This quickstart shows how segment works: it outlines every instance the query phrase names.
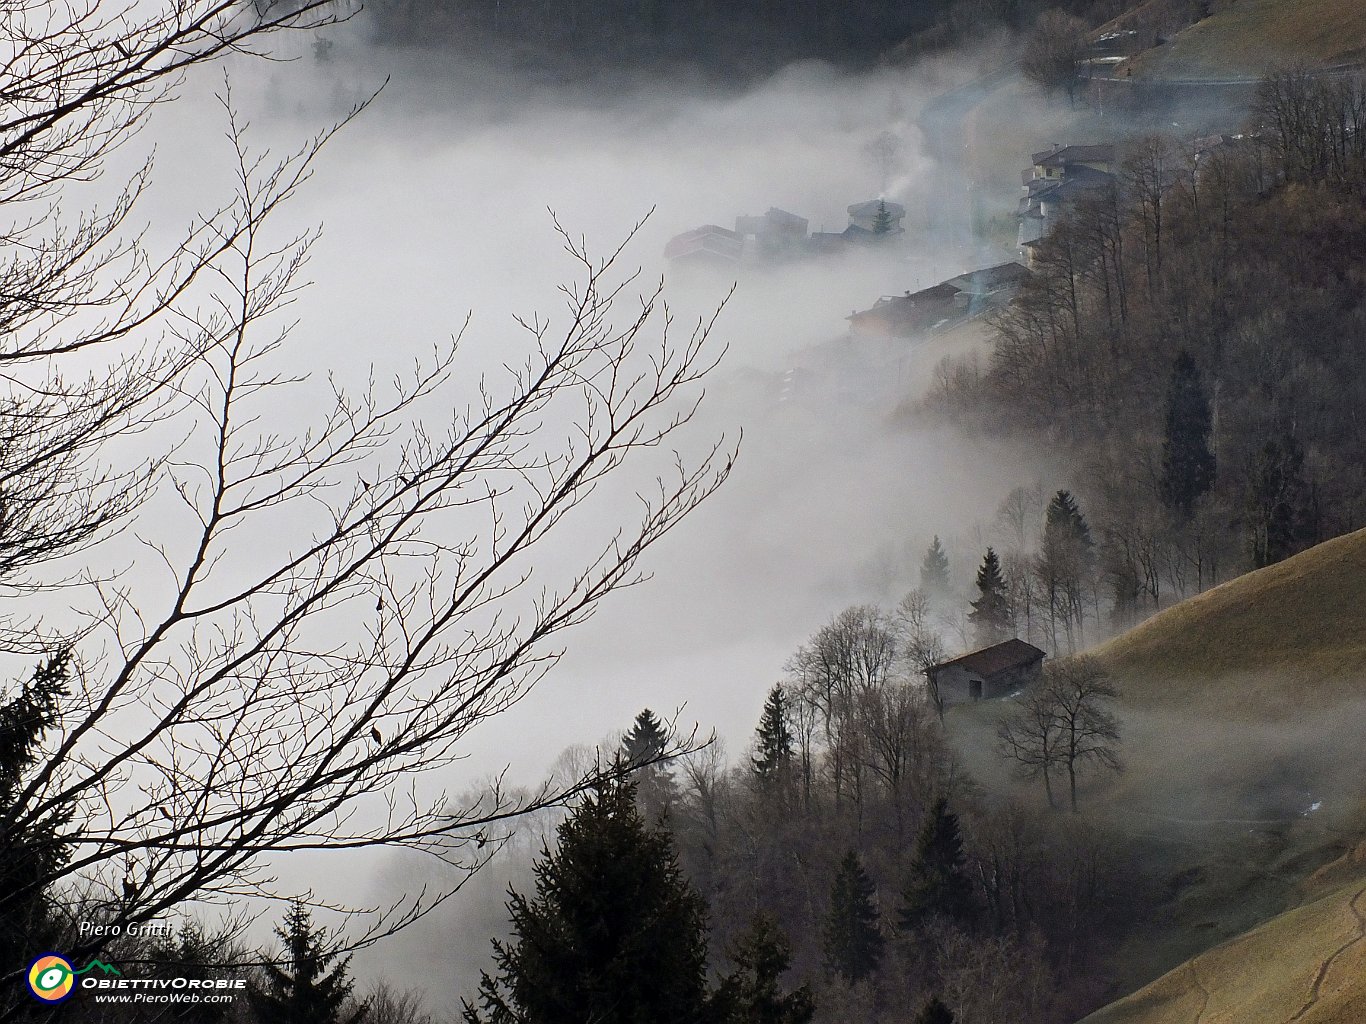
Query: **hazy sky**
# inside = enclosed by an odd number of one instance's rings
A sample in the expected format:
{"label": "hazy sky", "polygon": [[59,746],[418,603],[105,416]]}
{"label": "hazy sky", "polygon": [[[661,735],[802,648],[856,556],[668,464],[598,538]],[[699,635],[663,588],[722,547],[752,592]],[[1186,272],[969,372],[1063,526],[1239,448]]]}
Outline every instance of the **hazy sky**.
{"label": "hazy sky", "polygon": [[[474,736],[465,770],[447,780],[457,792],[505,763],[518,781],[534,782],[569,744],[597,742],[646,707],[719,732],[734,755],[746,745],[768,690],[797,646],[843,607],[864,601],[894,602],[917,581],[917,565],[932,534],[944,536],[962,581],[980,555],[981,530],[1011,487],[1061,475],[1020,451],[893,419],[894,408],[923,391],[944,352],[977,342],[873,345],[845,338],[845,316],[884,295],[920,288],[1008,255],[962,248],[964,223],[945,223],[931,203],[960,173],[927,157],[914,117],[927,95],[972,72],[948,63],[915,74],[886,70],[854,77],[814,64],[793,67],[743,93],[694,88],[599,97],[520,89],[497,75],[421,73],[389,55],[358,56],[352,39],[320,66],[304,47],[293,64],[247,64],[232,71],[234,98],[257,146],[289,150],[391,74],[382,95],[326,149],[311,184],[283,215],[290,230],[324,224],[286,359],[291,366],[360,382],[374,364],[384,375],[455,331],[468,311],[470,372],[516,358],[526,341],[511,314],[560,313],[556,286],[574,271],[553,233],[548,207],[597,253],[616,246],[637,220],[654,211],[625,258],[649,283],[665,272],[662,245],[677,232],[778,206],[809,218],[813,229],[841,230],[847,205],[885,194],[908,207],[906,245],[892,257],[857,256],[745,273],[716,330],[731,350],[683,444],[694,447],[721,434],[746,435],[737,469],[725,488],[647,556],[653,580],[608,602],[590,623],[568,635],[569,654],[529,698]],[[160,111],[149,133],[158,146],[156,188],[143,215],[153,217],[152,239],[167,239],[198,209],[229,194],[224,113],[212,95],[222,79],[203,74],[190,82],[181,101]],[[671,275],[665,287],[682,323],[715,307],[732,284],[726,277]],[[878,161],[869,147],[881,135],[896,142],[892,164]],[[314,880],[313,867],[282,864],[284,879]],[[470,938],[481,950],[487,936],[475,925]],[[629,517],[631,495],[617,495]]]}

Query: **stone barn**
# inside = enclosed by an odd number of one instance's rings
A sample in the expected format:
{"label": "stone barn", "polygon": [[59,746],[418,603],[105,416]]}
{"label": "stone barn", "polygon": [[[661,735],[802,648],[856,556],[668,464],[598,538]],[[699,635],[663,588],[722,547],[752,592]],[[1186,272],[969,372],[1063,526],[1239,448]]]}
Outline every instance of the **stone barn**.
{"label": "stone barn", "polygon": [[1038,681],[1045,652],[1019,639],[1012,639],[931,667],[926,672],[932,693],[936,693],[943,706],[1003,696]]}

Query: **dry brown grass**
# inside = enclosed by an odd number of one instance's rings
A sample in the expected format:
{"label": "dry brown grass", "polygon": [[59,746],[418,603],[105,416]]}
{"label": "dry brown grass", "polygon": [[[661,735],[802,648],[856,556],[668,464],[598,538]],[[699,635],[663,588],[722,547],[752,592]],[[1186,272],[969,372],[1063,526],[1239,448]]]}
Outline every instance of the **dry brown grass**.
{"label": "dry brown grass", "polygon": [[[1334,540],[1179,604],[1096,650],[1123,688],[1131,771],[1104,794],[1106,807],[1175,840],[1179,826],[1192,829],[1203,879],[1173,903],[1174,929],[1157,929],[1128,951],[1137,967],[1190,943],[1204,919],[1230,939],[1192,958],[1136,992],[1085,1019],[1090,1024],[1364,1024],[1366,1008],[1366,842],[1358,846],[1366,813],[1360,758],[1366,735],[1366,530]],[[1328,896],[1266,920],[1275,910],[1327,890]],[[1307,800],[1322,800],[1322,811],[1300,807]]]}
{"label": "dry brown grass", "polygon": [[1232,717],[1278,715],[1301,707],[1322,708],[1366,692],[1366,534],[1364,530],[1324,543],[1289,560],[1234,580],[1164,611],[1094,651],[1120,682],[1130,706],[1150,708],[1222,703]]}
{"label": "dry brown grass", "polygon": [[1242,936],[1208,950],[1131,995],[1085,1018],[1084,1024],[1287,1024],[1359,1024],[1366,1019],[1366,884],[1360,879],[1315,902],[1281,915]]}
{"label": "dry brown grass", "polygon": [[1277,64],[1301,61],[1324,66],[1359,61],[1366,57],[1366,5],[1359,0],[1237,0],[1170,39],[1168,43],[1133,61],[1134,73],[1180,78],[1216,78],[1256,75]]}

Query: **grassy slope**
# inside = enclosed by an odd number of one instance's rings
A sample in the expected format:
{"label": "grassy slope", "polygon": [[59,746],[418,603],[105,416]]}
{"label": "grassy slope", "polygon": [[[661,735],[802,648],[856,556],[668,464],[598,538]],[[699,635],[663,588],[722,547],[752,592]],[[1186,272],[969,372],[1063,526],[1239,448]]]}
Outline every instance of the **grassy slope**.
{"label": "grassy slope", "polygon": [[[1119,686],[1124,775],[1091,777],[1081,792],[1082,811],[1140,859],[1160,889],[1149,914],[1112,963],[1117,995],[1130,992],[1221,942],[1229,943],[1329,886],[1366,878],[1366,845],[1352,849],[1366,831],[1366,786],[1360,777],[1366,724],[1366,531],[1338,539],[1180,603],[1097,649]],[[1041,804],[1040,786],[1011,782],[1009,768],[994,752],[995,727],[1010,705],[995,701],[952,709],[947,722],[956,747],[989,793],[1013,791]],[[1162,1024],[1195,1020],[1194,1008],[1181,1017],[1184,996],[1163,1002],[1175,983],[1170,976],[1159,993],[1144,997],[1178,1016],[1097,1018],[1105,1024]],[[1205,1017],[1202,1023],[1241,1021],[1237,1015]]]}
{"label": "grassy slope", "polygon": [[1143,707],[1176,707],[1237,697],[1229,713],[1273,714],[1302,706],[1305,701],[1317,706],[1335,698],[1362,694],[1366,673],[1366,534],[1365,530],[1327,542],[1284,562],[1243,576],[1168,609],[1094,651],[1123,683],[1128,704]]}
{"label": "grassy slope", "polygon": [[[1172,900],[1155,911],[1150,929],[1125,948],[1121,973],[1133,980],[1148,977],[1221,939],[1225,940],[1086,1020],[1089,1024],[1285,1024],[1359,1024],[1366,1019],[1366,943],[1361,937],[1366,905],[1366,843],[1351,848],[1366,819],[1366,785],[1360,780],[1366,662],[1366,533],[1362,530],[1223,585],[1168,610],[1097,649],[1121,687],[1131,771],[1096,794],[1113,824],[1128,820],[1135,841],[1154,840],[1149,856],[1173,877]],[[1308,906],[1271,916],[1335,885],[1336,892]],[[1324,809],[1307,814],[1305,803],[1322,799]]]}
{"label": "grassy slope", "polygon": [[1269,1024],[1360,1024],[1366,1017],[1366,884],[1359,879],[1308,905],[1288,912],[1247,933],[1201,954],[1133,994],[1085,1018],[1085,1024]]}
{"label": "grassy slope", "polygon": [[1366,57],[1366,5],[1359,0],[1236,0],[1216,13],[1171,38],[1167,43],[1133,60],[1134,73],[1179,78],[1219,78],[1261,74],[1267,67],[1293,60],[1326,66],[1360,61]]}

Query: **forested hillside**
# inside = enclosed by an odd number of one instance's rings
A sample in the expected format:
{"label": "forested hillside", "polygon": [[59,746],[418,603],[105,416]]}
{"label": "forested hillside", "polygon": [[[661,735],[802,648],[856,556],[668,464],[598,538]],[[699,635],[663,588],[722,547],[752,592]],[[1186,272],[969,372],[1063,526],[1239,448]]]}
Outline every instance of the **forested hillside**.
{"label": "forested hillside", "polygon": [[1264,84],[1249,135],[1226,139],[1196,155],[1175,139],[1156,137],[1130,147],[1115,187],[1094,190],[1075,203],[1066,222],[1033,249],[1033,275],[1013,305],[996,319],[997,341],[989,360],[947,363],[930,407],[975,431],[1032,436],[1067,451],[1097,549],[1088,569],[1099,617],[1125,623],[1232,574],[1267,564],[1366,522],[1366,283],[1361,260],[1366,243],[1366,97],[1361,82],[1290,72]]}
{"label": "forested hillside", "polygon": [[[376,0],[365,5],[379,43],[460,50],[495,41],[504,60],[551,64],[576,75],[676,62],[741,76],[775,69],[795,59],[817,57],[853,66],[869,65],[899,46],[903,56],[960,42],[970,44],[982,41],[994,28],[1025,29],[1045,9],[1062,8],[1097,24],[1130,6],[1123,0],[921,0],[915,3],[890,4],[877,0],[807,0],[790,6],[769,0],[586,0],[567,5],[540,0]],[[601,59],[601,66],[575,66],[574,62],[591,56]]]}

